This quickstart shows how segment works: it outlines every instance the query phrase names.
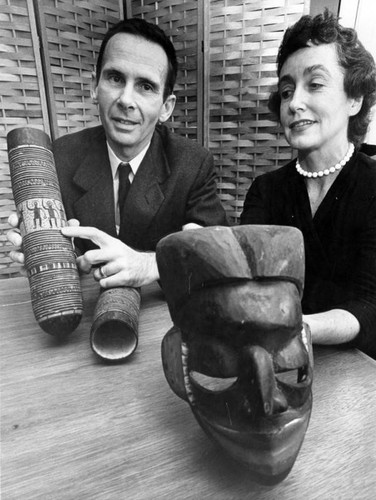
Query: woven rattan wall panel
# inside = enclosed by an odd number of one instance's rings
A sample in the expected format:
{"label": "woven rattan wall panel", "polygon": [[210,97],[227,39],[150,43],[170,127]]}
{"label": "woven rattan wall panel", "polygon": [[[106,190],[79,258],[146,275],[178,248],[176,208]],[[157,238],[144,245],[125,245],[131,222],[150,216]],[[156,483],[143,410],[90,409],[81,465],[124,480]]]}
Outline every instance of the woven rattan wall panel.
{"label": "woven rattan wall panel", "polygon": [[181,69],[176,90],[178,101],[173,120],[173,127],[178,132],[196,139],[210,149],[214,155],[218,174],[218,192],[232,223],[237,223],[241,213],[245,195],[254,177],[277,167],[291,158],[291,151],[267,108],[268,97],[276,81],[275,63],[279,45],[285,29],[309,11],[309,0],[204,0],[180,2],[174,1],[131,0],[126,2],[126,15],[140,17],[160,25],[168,33],[177,49]]}
{"label": "woven rattan wall panel", "polygon": [[[284,30],[308,10],[309,0],[161,0],[124,0],[126,16],[142,17],[161,26],[172,39],[176,48],[180,67],[176,89],[177,103],[171,125],[176,132],[201,142],[213,152],[218,172],[218,191],[232,222],[236,223],[241,212],[245,194],[254,177],[287,161],[292,156],[277,126],[269,114],[266,103],[271,89],[275,83],[275,58]],[[108,26],[122,17],[122,0],[0,0],[0,24],[2,32],[2,82],[1,167],[0,200],[1,206],[0,277],[12,275],[17,271],[10,263],[3,230],[8,228],[6,220],[13,207],[6,161],[5,135],[11,128],[28,124],[45,129],[54,137],[99,123],[98,114],[90,99],[91,76],[100,42]],[[34,48],[38,45],[37,32],[41,38],[42,58]]]}
{"label": "woven rattan wall panel", "polygon": [[8,253],[12,248],[7,241],[5,234],[9,227],[7,220],[10,213],[15,210],[11,188],[6,147],[6,135],[11,129],[22,126],[31,126],[43,129],[53,137],[98,124],[99,120],[97,109],[91,102],[90,94],[91,84],[91,77],[100,43],[109,26],[123,17],[123,4],[122,0],[8,0],[0,0],[0,61],[1,81],[0,104],[1,113],[0,138],[0,278],[19,275],[19,266],[11,262]]}
{"label": "woven rattan wall panel", "polygon": [[241,213],[245,196],[253,177],[278,167],[291,157],[291,151],[267,108],[267,102],[271,89],[276,83],[276,57],[281,38],[286,28],[300,18],[302,14],[308,12],[308,3],[303,0],[249,0],[239,1],[218,0],[210,2],[210,84],[209,146],[214,155],[219,174],[218,183],[219,194],[232,222],[237,222]]}
{"label": "woven rattan wall panel", "polygon": [[7,243],[5,232],[8,228],[7,219],[14,206],[8,164],[6,136],[11,129],[21,126],[31,126],[49,131],[46,104],[43,87],[43,76],[41,72],[41,62],[38,56],[36,30],[32,2],[25,0],[0,0],[0,68],[1,76],[0,107],[1,113],[0,136],[0,277],[7,276],[18,272],[18,266],[12,263],[8,255],[9,246],[5,247]]}
{"label": "woven rattan wall panel", "polygon": [[92,73],[95,68],[96,57],[101,41],[109,26],[117,22],[122,16],[122,2],[118,0],[98,0],[90,2],[86,0],[39,0],[37,12],[40,25],[40,31],[44,37],[44,48],[43,57],[50,71],[46,71],[48,92],[51,97],[50,101],[51,105],[50,119],[54,128],[54,136],[62,135],[99,124],[99,117],[97,108],[91,101],[90,95],[92,79]]}
{"label": "woven rattan wall panel", "polygon": [[145,0],[133,0],[126,4],[126,17],[140,17],[159,25],[172,40],[176,49],[179,66],[179,72],[174,92],[177,97],[177,103],[170,123],[175,132],[193,139],[198,139],[202,133],[202,120],[198,122],[198,112],[200,101],[202,97],[202,87],[199,83],[201,76],[201,49],[198,54],[199,23],[198,16],[198,2],[190,0],[163,0],[158,2]]}

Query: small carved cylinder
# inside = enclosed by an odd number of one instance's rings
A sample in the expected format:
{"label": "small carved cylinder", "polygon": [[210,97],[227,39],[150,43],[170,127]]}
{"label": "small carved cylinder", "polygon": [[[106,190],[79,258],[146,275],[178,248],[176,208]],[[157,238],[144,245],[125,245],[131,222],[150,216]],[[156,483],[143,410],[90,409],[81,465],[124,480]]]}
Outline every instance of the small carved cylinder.
{"label": "small carved cylinder", "polygon": [[25,127],[12,130],[7,136],[9,164],[13,195],[20,222],[20,229],[23,240],[23,249],[25,257],[25,265],[29,281],[32,305],[35,317],[42,329],[51,335],[62,336],[70,334],[78,325],[81,319],[83,306],[79,275],[76,265],[74,250],[70,239],[62,235],[60,228],[66,226],[66,217],[56,171],[51,142],[47,134],[41,130]]}
{"label": "small carved cylinder", "polygon": [[131,287],[116,287],[118,288],[102,289],[95,308],[93,324],[91,328],[90,341],[92,349],[98,356],[107,361],[118,362],[124,360],[134,352],[138,344],[138,324],[141,298],[140,297],[140,289]]}

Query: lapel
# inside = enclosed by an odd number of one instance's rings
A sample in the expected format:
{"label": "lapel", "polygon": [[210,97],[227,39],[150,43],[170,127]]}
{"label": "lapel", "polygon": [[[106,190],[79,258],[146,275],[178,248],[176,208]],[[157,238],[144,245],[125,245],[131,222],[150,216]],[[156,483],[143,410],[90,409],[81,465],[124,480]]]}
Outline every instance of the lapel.
{"label": "lapel", "polygon": [[100,128],[99,133],[92,137],[90,148],[88,148],[88,153],[81,163],[73,178],[73,183],[80,188],[83,193],[75,202],[75,212],[79,220],[81,220],[83,225],[86,225],[85,221],[90,220],[90,225],[99,228],[112,236],[116,236],[114,203],[112,175],[108,155],[104,130]]}
{"label": "lapel", "polygon": [[125,203],[121,229],[120,230],[120,238],[126,242],[130,240],[142,241],[145,233],[150,226],[153,220],[165,198],[165,181],[170,176],[170,171],[167,158],[164,151],[162,140],[158,132],[154,132],[150,146],[142,162],[132,183]]}

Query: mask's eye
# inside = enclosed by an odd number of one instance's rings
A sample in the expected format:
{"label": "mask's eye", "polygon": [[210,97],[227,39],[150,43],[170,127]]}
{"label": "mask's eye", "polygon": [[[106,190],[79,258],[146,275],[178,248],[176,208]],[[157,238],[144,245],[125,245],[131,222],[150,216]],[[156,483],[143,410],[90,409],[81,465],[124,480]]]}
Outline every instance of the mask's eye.
{"label": "mask's eye", "polygon": [[279,373],[275,375],[278,381],[284,383],[284,384],[293,385],[297,383],[298,379],[298,371],[299,370],[295,369],[294,370],[290,370],[285,372]]}
{"label": "mask's eye", "polygon": [[276,355],[274,359],[275,371],[279,373],[290,371],[304,366],[308,363],[309,356],[308,355],[308,351],[305,345],[300,337],[296,336],[278,353]]}
{"label": "mask's eye", "polygon": [[275,374],[277,380],[282,383],[288,385],[294,385],[302,383],[306,381],[308,373],[308,365],[295,369],[288,370],[281,372]]}
{"label": "mask's eye", "polygon": [[190,375],[191,381],[197,386],[211,392],[219,392],[228,390],[232,386],[234,385],[237,380],[237,377],[223,378],[214,377],[208,376],[198,372],[194,371],[190,371]]}
{"label": "mask's eye", "polygon": [[190,372],[205,374],[214,378],[227,378],[236,376],[239,372],[238,363],[238,353],[230,346],[222,342],[215,338],[205,337],[201,337],[200,339],[194,340],[189,343],[189,349],[188,364]]}

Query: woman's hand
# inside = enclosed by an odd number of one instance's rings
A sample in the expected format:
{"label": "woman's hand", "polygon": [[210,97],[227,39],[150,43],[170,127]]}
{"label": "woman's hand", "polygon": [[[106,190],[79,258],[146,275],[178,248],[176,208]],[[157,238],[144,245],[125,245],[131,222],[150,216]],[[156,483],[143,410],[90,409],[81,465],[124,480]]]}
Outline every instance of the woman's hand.
{"label": "woman's hand", "polygon": [[130,286],[137,287],[148,284],[159,279],[159,275],[156,260],[155,252],[139,252],[126,245],[118,239],[108,235],[108,234],[93,227],[66,227],[61,229],[62,233],[66,236],[76,238],[88,239],[98,246],[98,249],[90,250],[77,258],[77,265],[81,272],[89,273],[93,267],[100,266],[94,272],[94,277],[104,289],[119,286]]}
{"label": "woman's hand", "polygon": [[312,342],[315,344],[331,345],[349,342],[357,336],[360,330],[360,325],[356,317],[351,313],[345,310],[339,309],[333,309],[325,312],[307,315],[303,315],[303,321],[308,324],[312,335]]}

